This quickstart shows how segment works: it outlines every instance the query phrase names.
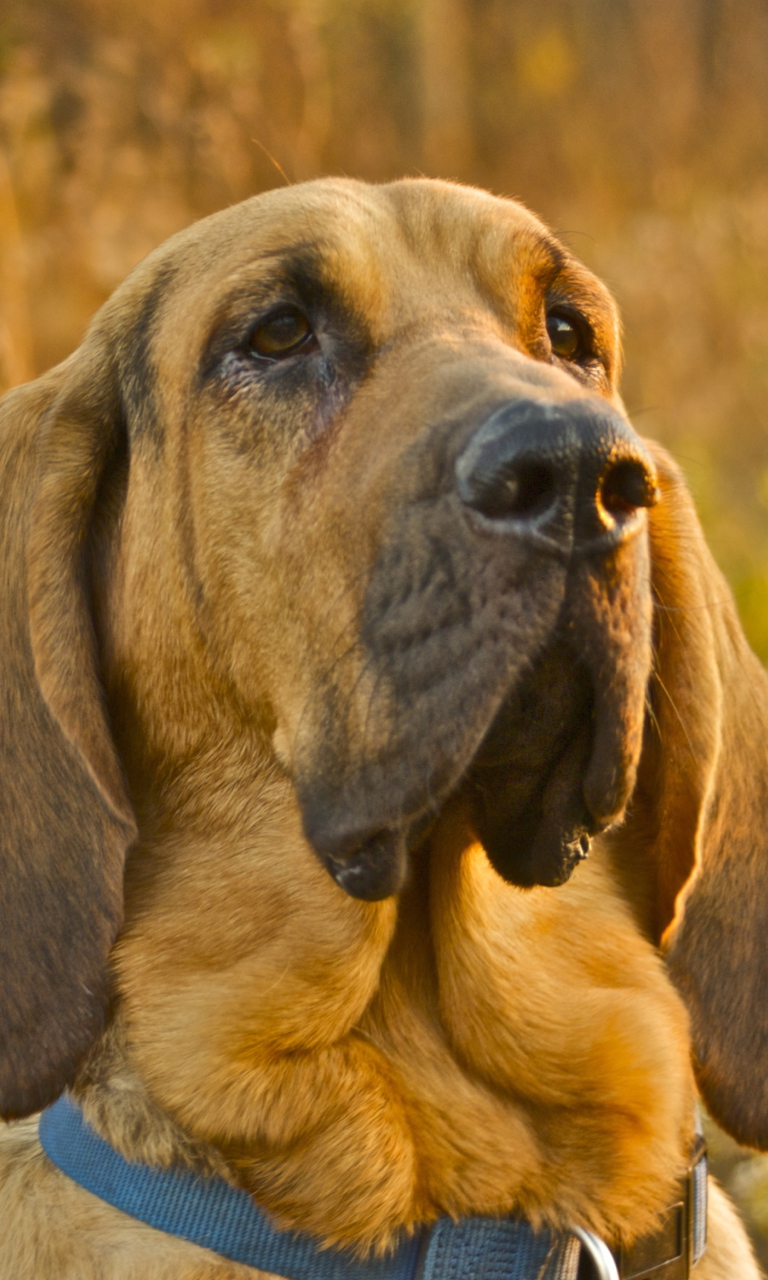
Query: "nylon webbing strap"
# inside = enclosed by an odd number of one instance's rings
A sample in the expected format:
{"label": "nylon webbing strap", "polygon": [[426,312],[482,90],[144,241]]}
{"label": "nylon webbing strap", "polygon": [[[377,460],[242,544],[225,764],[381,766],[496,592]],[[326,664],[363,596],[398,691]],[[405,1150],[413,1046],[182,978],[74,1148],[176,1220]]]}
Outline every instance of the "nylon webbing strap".
{"label": "nylon webbing strap", "polygon": [[184,1169],[163,1169],[128,1162],[92,1130],[73,1101],[65,1095],[40,1115],[40,1140],[47,1157],[73,1181],[115,1208],[152,1227],[212,1251],[228,1259],[294,1280],[547,1280],[577,1280],[579,1242],[572,1236],[560,1237],[546,1231],[535,1233],[527,1222],[510,1219],[469,1218],[456,1222],[441,1218],[432,1229],[405,1241],[387,1258],[361,1261],[345,1251],[320,1249],[308,1235],[276,1230],[247,1193],[215,1177],[204,1177]]}

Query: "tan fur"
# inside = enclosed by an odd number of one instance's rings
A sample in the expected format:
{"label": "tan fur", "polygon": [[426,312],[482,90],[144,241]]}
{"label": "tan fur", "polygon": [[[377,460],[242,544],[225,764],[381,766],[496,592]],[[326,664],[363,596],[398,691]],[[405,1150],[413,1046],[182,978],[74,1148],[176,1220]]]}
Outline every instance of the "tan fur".
{"label": "tan fur", "polygon": [[[251,1191],[279,1222],[367,1252],[440,1215],[519,1213],[562,1228],[576,1221],[619,1243],[650,1230],[675,1188],[692,1134],[694,1089],[687,1013],[656,947],[666,929],[684,993],[702,952],[688,943],[685,900],[721,861],[711,830],[740,804],[746,840],[763,812],[759,799],[727,795],[718,761],[737,739],[752,744],[768,721],[766,684],[735,632],[726,591],[710,563],[674,464],[656,451],[665,500],[649,519],[657,650],[637,790],[624,825],[594,843],[591,859],[562,887],[523,890],[500,880],[475,838],[465,796],[456,792],[415,854],[403,892],[375,903],[346,897],[318,862],[305,836],[297,794],[326,726],[316,690],[331,687],[346,742],[373,756],[393,734],[357,640],[367,583],[422,425],[525,389],[559,403],[597,394],[618,408],[618,321],[607,291],[566,254],[554,268],[548,233],[521,207],[470,190],[423,182],[378,189],[332,181],[269,195],[197,225],[144,262],[100,314],[80,354],[6,405],[4,445],[21,459],[9,554],[23,545],[29,568],[26,680],[47,710],[37,755],[56,752],[100,817],[91,845],[111,841],[103,883],[90,886],[106,921],[127,843],[125,920],[110,956],[112,1002],[108,1029],[73,1048],[62,1081],[40,1086],[43,1101],[69,1081],[94,1126],[129,1158],[213,1170]],[[320,424],[301,403],[249,417],[242,392],[200,391],[200,361],[240,300],[267,288],[278,255],[307,244],[381,357],[374,373],[349,381]],[[71,1184],[47,1163],[27,1122],[9,1130],[0,1159],[0,1276],[12,1280],[230,1279],[254,1274],[128,1220]],[[542,297],[553,289],[576,300],[591,322],[603,361],[586,379],[550,362],[542,334]],[[702,1280],[748,1280],[757,1274],[741,1229],[717,1192]],[[592,584],[595,614],[612,625],[619,680],[632,655],[631,615],[621,614],[621,582],[642,571],[635,546],[615,557],[617,582]],[[136,423],[128,476],[115,441],[120,413]],[[750,704],[730,720],[732,689],[750,669]],[[669,622],[697,590],[706,597],[704,613]],[[639,728],[626,724],[627,771],[639,751]],[[728,1063],[712,1087],[728,1090]]]}

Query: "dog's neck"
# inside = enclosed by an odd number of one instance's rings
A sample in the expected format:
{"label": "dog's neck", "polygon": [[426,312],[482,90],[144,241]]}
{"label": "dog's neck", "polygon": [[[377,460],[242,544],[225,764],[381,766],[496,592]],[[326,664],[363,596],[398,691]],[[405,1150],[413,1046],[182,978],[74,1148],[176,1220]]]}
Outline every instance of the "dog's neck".
{"label": "dog's neck", "polygon": [[195,1140],[153,1100],[145,1083],[130,1064],[126,1043],[126,1028],[124,1015],[118,1006],[107,1030],[94,1047],[81,1069],[71,1091],[81,1106],[85,1118],[95,1131],[127,1159],[162,1168],[178,1167],[191,1169],[206,1175],[216,1175],[234,1183],[233,1173],[227,1161],[212,1144]]}
{"label": "dog's neck", "polygon": [[[175,1164],[217,1173],[248,1190],[281,1221],[332,1242],[364,1246],[388,1243],[402,1227],[439,1217],[517,1213],[558,1226],[579,1220],[614,1241],[644,1232],[665,1201],[685,1161],[692,1113],[685,1016],[653,949],[639,937],[600,842],[589,864],[564,888],[526,893],[501,885],[479,848],[467,840],[455,813],[437,826],[400,900],[365,905],[347,900],[305,850],[291,844],[292,817],[276,799],[272,812],[263,795],[260,812],[288,867],[295,858],[303,876],[296,904],[275,900],[259,869],[276,863],[274,843],[262,863],[253,847],[223,847],[218,882],[195,887],[193,904],[181,880],[173,893],[174,847],[146,850],[163,872],[145,885],[146,892],[166,894],[169,905],[161,941],[146,937],[138,902],[117,953],[118,997],[113,1025],[80,1074],[75,1093],[94,1128],[127,1158],[164,1166]],[[229,928],[237,932],[237,964],[228,963],[227,939],[205,935],[209,919],[228,919],[226,910],[206,913],[206,894],[230,895]],[[183,968],[173,966],[174,929],[194,935],[196,952],[185,937]],[[141,956],[154,949],[156,964],[138,968],[130,938],[141,934]],[[242,1029],[236,1043],[226,1038],[233,1021]]]}

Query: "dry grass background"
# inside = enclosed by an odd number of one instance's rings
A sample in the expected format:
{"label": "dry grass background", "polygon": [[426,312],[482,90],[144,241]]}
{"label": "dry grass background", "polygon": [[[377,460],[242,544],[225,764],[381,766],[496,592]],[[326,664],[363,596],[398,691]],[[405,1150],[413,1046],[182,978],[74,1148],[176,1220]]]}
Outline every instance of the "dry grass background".
{"label": "dry grass background", "polygon": [[[4,0],[0,16],[0,388],[23,381],[66,355],[77,344],[89,316],[137,261],[166,236],[195,218],[285,180],[339,172],[375,180],[419,172],[473,182],[522,199],[542,215],[613,288],[624,310],[626,329],[625,399],[639,429],[668,443],[686,467],[711,543],[733,585],[752,644],[768,662],[768,2],[762,0],[418,0]],[[768,1238],[768,1157],[750,1157],[714,1133],[721,1171],[762,1241]]]}

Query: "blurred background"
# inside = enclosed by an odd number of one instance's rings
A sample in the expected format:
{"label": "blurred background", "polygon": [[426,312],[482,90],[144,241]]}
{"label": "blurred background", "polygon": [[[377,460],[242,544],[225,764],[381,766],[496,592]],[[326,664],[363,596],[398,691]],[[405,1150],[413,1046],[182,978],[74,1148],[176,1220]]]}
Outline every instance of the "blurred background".
{"label": "blurred background", "polygon": [[[626,349],[625,400],[639,430],[669,445],[686,469],[712,548],[731,582],[752,644],[768,663],[768,0],[388,0],[4,0],[0,17],[0,389],[25,381],[74,349],[91,314],[144,253],[191,220],[269,187],[332,172],[376,180],[421,173],[474,183],[522,200],[545,218],[580,257],[608,281],[624,311]],[[719,1171],[749,1219],[768,1266],[768,1156],[751,1157],[713,1131]]]}

